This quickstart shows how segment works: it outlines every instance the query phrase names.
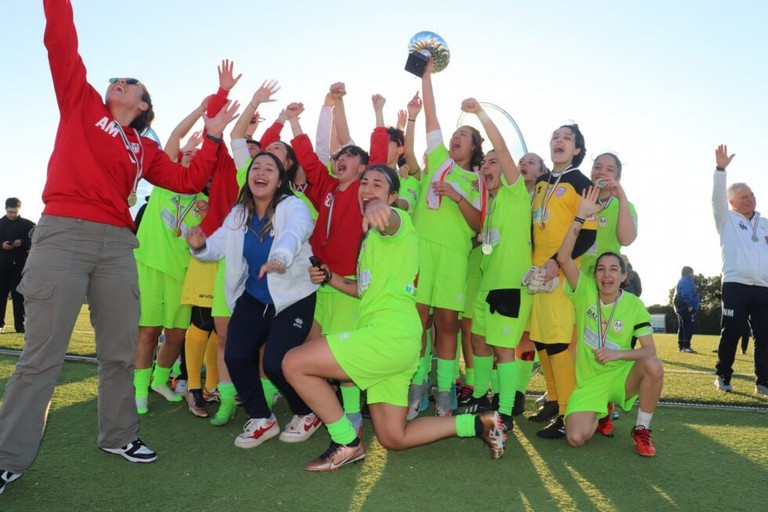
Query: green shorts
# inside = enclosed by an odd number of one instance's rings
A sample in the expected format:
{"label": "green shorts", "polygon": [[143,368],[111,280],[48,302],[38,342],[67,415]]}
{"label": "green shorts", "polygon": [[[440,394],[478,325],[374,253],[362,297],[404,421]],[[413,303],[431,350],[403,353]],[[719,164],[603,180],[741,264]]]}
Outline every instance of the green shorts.
{"label": "green shorts", "polygon": [[225,291],[226,258],[219,261],[216,278],[214,285],[214,295],[211,315],[214,317],[219,317],[230,318],[232,314],[227,303]]}
{"label": "green shorts", "polygon": [[480,268],[482,257],[481,247],[476,247],[470,252],[468,261],[467,272],[467,278],[465,296],[466,296],[465,307],[461,316],[464,318],[472,319],[476,301],[477,295],[482,278],[482,274]]}
{"label": "green shorts", "polygon": [[314,318],[321,327],[324,335],[328,333],[336,333],[344,331],[350,331],[356,328],[359,315],[359,309],[360,299],[353,297],[330,286],[323,286],[318,289]]}
{"label": "green shorts", "polygon": [[140,305],[141,311],[139,327],[189,328],[191,315],[191,307],[187,305],[181,306],[181,299],[183,283],[175,280],[166,274],[137,261],[138,280],[140,295]]}
{"label": "green shorts", "polygon": [[562,287],[564,276],[560,273],[560,284],[552,293],[538,293],[533,295],[533,304],[531,316],[530,335],[531,340],[544,344],[561,343],[570,343],[573,338],[575,322],[575,316],[573,303],[565,294]]}
{"label": "green shorts", "polygon": [[406,408],[408,400],[408,392],[411,380],[417,368],[421,347],[421,324],[415,308],[410,316],[399,312],[390,315],[383,313],[384,320],[380,323],[370,322],[354,330],[328,335],[326,339],[335,358],[341,367],[358,387],[367,391],[367,403],[385,403]]}
{"label": "green shorts", "polygon": [[[505,290],[481,291],[476,296],[474,315],[472,325],[472,333],[480,336],[484,336],[488,345],[505,348],[516,348],[520,341],[529,321],[533,300],[532,296],[528,294],[526,288]],[[494,305],[492,314],[489,299]]]}
{"label": "green shorts", "polygon": [[419,239],[419,273],[417,279],[417,286],[416,301],[424,305],[461,312],[465,309],[466,296],[468,257],[465,253],[457,252],[446,247],[424,239]]}
{"label": "green shorts", "polygon": [[630,363],[591,378],[584,382],[578,384],[569,399],[565,416],[575,412],[586,412],[591,411],[597,413],[598,418],[604,416],[607,412],[608,403],[613,402],[620,406],[626,411],[631,410],[638,396],[637,394],[630,397],[625,397],[626,380],[634,364],[628,361]]}

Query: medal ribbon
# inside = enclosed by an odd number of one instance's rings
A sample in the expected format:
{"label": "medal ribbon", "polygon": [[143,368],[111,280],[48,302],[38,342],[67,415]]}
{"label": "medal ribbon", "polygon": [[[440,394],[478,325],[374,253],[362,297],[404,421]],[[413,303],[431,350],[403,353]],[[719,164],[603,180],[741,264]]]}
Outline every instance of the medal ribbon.
{"label": "medal ribbon", "polygon": [[187,206],[182,213],[182,208],[181,195],[177,196],[178,200],[176,206],[176,227],[177,233],[180,229],[181,225],[183,221],[187,215],[195,205],[196,201],[197,193],[192,198],[190,202]]}
{"label": "medal ribbon", "polygon": [[760,214],[759,212],[754,212],[754,222],[751,222],[752,226],[752,240],[757,243],[758,239],[757,234],[757,230],[759,222]]}
{"label": "medal ribbon", "polygon": [[603,330],[602,321],[601,302],[598,296],[597,309],[598,322],[599,338],[599,348],[604,348],[606,341],[608,332],[616,309],[620,298],[622,293],[621,289],[611,309],[611,310],[606,326],[605,330]]}
{"label": "medal ribbon", "polygon": [[140,135],[135,128],[133,130],[137,138],[138,144],[140,149],[138,155],[134,152],[130,143],[121,125],[117,120],[113,120],[113,123],[117,128],[126,149],[128,151],[131,162],[136,165],[136,173],[131,191],[132,194],[135,194],[137,190],[138,184],[143,174],[143,167],[144,153]]}

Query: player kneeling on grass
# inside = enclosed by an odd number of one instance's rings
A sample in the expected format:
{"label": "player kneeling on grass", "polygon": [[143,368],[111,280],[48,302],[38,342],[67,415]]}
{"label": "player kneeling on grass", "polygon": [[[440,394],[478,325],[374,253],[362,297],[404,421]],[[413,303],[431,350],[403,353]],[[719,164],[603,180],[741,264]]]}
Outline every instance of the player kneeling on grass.
{"label": "player kneeling on grass", "polygon": [[[598,420],[608,413],[606,404],[613,402],[629,411],[639,396],[638,421],[631,434],[639,455],[652,457],[656,451],[650,438],[650,422],[663,387],[663,365],[656,356],[649,315],[641,300],[631,293],[623,293],[619,288],[626,275],[625,263],[617,253],[605,252],[597,259],[594,276],[582,273],[571,256],[577,237],[586,218],[591,217],[603,207],[596,203],[600,189],[591,188],[583,193],[575,218],[559,250],[557,258],[567,280],[565,291],[574,303],[577,324],[578,342],[576,364],[576,387],[568,402],[565,419],[566,440],[572,447],[580,447],[593,436],[598,427]],[[638,339],[640,348],[632,351],[631,344],[633,336]]]}
{"label": "player kneeling on grass", "polygon": [[283,369],[289,383],[327,426],[331,439],[330,447],[318,458],[307,463],[304,468],[309,471],[333,471],[344,465],[363,460],[366,449],[344,412],[327,378],[353,382],[367,393],[372,422],[379,442],[387,449],[401,450],[429,443],[447,437],[482,437],[495,460],[503,455],[505,438],[498,413],[491,411],[478,415],[461,415],[453,417],[423,417],[406,423],[408,390],[411,378],[416,370],[421,347],[421,324],[415,305],[413,282],[418,270],[418,237],[406,212],[390,207],[398,197],[399,181],[397,173],[388,166],[371,166],[362,173],[358,196],[363,218],[364,237],[358,259],[356,283],[332,272],[325,265],[309,268],[313,282],[324,283],[361,299],[356,330],[317,338],[291,350],[283,361]]}

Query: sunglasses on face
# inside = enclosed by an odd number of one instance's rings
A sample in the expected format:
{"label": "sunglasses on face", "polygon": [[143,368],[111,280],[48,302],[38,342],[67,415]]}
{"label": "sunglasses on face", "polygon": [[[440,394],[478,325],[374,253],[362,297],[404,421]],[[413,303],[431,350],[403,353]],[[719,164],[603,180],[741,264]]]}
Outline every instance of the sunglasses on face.
{"label": "sunglasses on face", "polygon": [[121,80],[127,84],[128,85],[135,85],[141,82],[137,79],[133,78],[120,78],[114,77],[109,79],[109,84],[114,84]]}

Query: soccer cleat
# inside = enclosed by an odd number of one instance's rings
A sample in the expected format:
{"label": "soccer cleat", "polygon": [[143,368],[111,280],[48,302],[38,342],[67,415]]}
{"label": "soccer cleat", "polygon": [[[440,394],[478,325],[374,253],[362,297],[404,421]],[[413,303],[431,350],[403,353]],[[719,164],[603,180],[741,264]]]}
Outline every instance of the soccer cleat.
{"label": "soccer cleat", "polygon": [[0,494],[3,493],[7,484],[19,479],[23,476],[23,473],[15,473],[5,470],[0,471]]}
{"label": "soccer cleat", "polygon": [[515,398],[512,411],[512,416],[518,416],[522,414],[525,410],[526,397],[525,393],[516,390]]}
{"label": "soccer cleat", "polygon": [[565,437],[565,431],[564,420],[563,416],[556,416],[547,426],[537,432],[536,435],[541,438],[546,439],[561,439]]}
{"label": "soccer cleat", "polygon": [[679,350],[679,351],[683,353],[687,353],[696,354],[697,352],[691,348],[689,347],[685,347]]}
{"label": "soccer cleat", "polygon": [[206,406],[206,402],[204,398],[202,389],[198,388],[196,389],[189,389],[184,395],[187,404],[190,412],[196,417],[205,418],[210,417]]}
{"label": "soccer cleat", "polygon": [[297,443],[307,440],[320,426],[323,422],[313,413],[305,415],[294,415],[292,419],[285,428],[279,437],[280,441],[288,443]]}
{"label": "soccer cleat", "polygon": [[157,460],[157,454],[151,449],[143,443],[140,439],[136,439],[136,440],[120,448],[110,448],[98,447],[102,450],[109,453],[119,455],[130,462],[139,463],[150,463]]}
{"label": "soccer cleat", "polygon": [[332,442],[327,450],[316,459],[314,459],[305,464],[304,469],[313,472],[318,472],[335,471],[344,466],[358,462],[365,458],[366,452],[363,443],[359,438],[351,445],[343,445]]}
{"label": "soccer cleat", "polygon": [[422,412],[421,407],[423,399],[427,393],[428,387],[428,383],[426,380],[420,385],[411,384],[409,388],[408,405],[408,409],[406,419],[411,420],[415,418]]}
{"label": "soccer cleat", "polygon": [[477,415],[483,426],[483,430],[482,437],[485,444],[489,447],[491,459],[498,459],[503,456],[507,437],[504,431],[504,427],[501,416],[495,411],[487,411]]}
{"label": "soccer cleat", "polygon": [[486,394],[478,398],[473,397],[463,405],[453,412],[453,415],[460,414],[475,414],[491,410],[493,410],[491,401],[488,398]]}
{"label": "soccer cleat", "polygon": [[213,388],[210,392],[206,389],[203,389],[203,396],[204,400],[208,403],[218,402],[219,404],[221,401],[220,394],[217,388]]}
{"label": "soccer cleat", "polygon": [[613,437],[613,430],[614,428],[612,416],[614,407],[614,403],[609,403],[607,413],[604,417],[599,419],[597,425],[597,431],[604,436],[609,437]]}
{"label": "soccer cleat", "polygon": [[162,384],[157,386],[151,386],[152,390],[160,394],[170,402],[176,403],[181,401],[184,399],[182,395],[176,393],[166,384]]}
{"label": "soccer cleat", "polygon": [[651,457],[656,454],[656,450],[651,440],[651,431],[642,426],[635,426],[632,431],[632,440],[636,446],[636,450],[639,455],[647,457]]}
{"label": "soccer cleat", "polygon": [[461,385],[458,389],[457,399],[458,407],[462,407],[467,401],[471,399],[474,391],[474,387],[467,385]]}
{"label": "soccer cleat", "polygon": [[244,427],[243,432],[236,437],[234,443],[236,447],[247,449],[256,447],[268,440],[280,434],[279,426],[274,416],[267,418],[253,418],[248,420]]}
{"label": "soccer cleat", "polygon": [[768,396],[768,386],[760,384],[756,384],[755,389],[755,394],[757,395],[761,395]]}
{"label": "soccer cleat", "polygon": [[723,377],[718,375],[714,383],[715,387],[719,390],[725,392],[732,392],[733,389],[729,379],[727,380]]}
{"label": "soccer cleat", "polygon": [[449,391],[444,391],[435,393],[435,412],[436,416],[441,417],[445,417],[452,416],[452,403],[451,395]]}
{"label": "soccer cleat", "polygon": [[559,406],[557,401],[546,401],[539,409],[534,415],[528,416],[528,420],[534,422],[543,423],[549,421],[558,414],[559,410]]}
{"label": "soccer cleat", "polygon": [[188,389],[188,384],[186,379],[181,379],[177,377],[173,377],[171,380],[170,388],[178,394],[184,395]]}

